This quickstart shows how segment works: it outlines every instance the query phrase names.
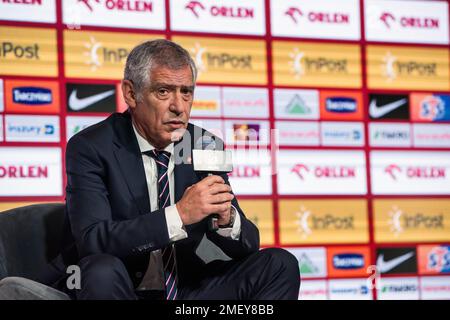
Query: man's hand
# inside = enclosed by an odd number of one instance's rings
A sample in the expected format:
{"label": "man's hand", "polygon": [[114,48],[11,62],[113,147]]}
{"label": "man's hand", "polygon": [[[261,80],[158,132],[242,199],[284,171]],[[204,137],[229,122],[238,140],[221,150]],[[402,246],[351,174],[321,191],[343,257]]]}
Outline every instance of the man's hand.
{"label": "man's hand", "polygon": [[234,197],[231,193],[231,187],[225,183],[222,177],[216,175],[212,175],[189,187],[185,191],[180,201],[176,203],[177,209],[184,225],[189,225],[200,221],[211,214],[218,214],[219,218],[218,221],[219,225],[225,225],[229,223],[230,217],[231,201]]}

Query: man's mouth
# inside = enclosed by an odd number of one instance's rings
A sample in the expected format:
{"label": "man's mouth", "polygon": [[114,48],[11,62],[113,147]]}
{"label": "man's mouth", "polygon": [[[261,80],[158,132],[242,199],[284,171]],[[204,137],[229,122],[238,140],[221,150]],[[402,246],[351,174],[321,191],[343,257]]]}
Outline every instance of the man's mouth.
{"label": "man's mouth", "polygon": [[173,128],[179,128],[184,127],[185,123],[184,121],[180,120],[171,120],[164,123],[167,125],[168,125]]}

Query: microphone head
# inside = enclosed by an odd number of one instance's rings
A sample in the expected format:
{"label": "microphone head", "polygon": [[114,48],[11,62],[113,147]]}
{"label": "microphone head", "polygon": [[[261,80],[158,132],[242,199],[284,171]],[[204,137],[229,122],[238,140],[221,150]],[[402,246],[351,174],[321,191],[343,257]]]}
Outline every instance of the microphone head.
{"label": "microphone head", "polygon": [[227,173],[233,170],[232,160],[232,156],[231,151],[213,150],[206,150],[192,149],[194,171],[208,172]]}
{"label": "microphone head", "polygon": [[202,135],[196,142],[194,148],[194,149],[207,150],[215,150],[216,148],[216,142],[214,138],[208,135]]}

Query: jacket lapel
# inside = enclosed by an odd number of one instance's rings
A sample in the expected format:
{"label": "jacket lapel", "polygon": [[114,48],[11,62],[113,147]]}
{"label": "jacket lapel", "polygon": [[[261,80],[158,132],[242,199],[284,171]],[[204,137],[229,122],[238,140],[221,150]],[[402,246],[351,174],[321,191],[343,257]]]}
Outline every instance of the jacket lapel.
{"label": "jacket lapel", "polygon": [[115,145],[114,153],[121,172],[130,192],[136,203],[141,215],[150,212],[150,203],[148,194],[148,190],[142,158],[138,144],[132,126],[131,118],[128,112],[123,113],[118,115],[117,120],[114,124],[115,137],[113,141]]}

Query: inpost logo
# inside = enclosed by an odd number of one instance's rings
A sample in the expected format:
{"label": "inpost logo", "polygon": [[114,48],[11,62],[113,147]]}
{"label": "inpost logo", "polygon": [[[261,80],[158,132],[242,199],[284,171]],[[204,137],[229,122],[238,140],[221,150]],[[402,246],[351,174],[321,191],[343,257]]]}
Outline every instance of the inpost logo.
{"label": "inpost logo", "polygon": [[195,47],[190,50],[194,58],[197,67],[199,72],[207,72],[209,68],[222,69],[229,69],[252,70],[252,55],[234,55],[226,52],[218,53],[209,52],[207,47],[202,47],[201,43],[195,43]]}
{"label": "inpost logo", "polygon": [[391,232],[396,236],[398,236],[404,232],[411,230],[423,229],[426,230],[440,229],[444,229],[444,217],[442,214],[432,215],[428,215],[420,212],[413,214],[405,213],[402,209],[397,206],[393,206],[389,213],[389,219],[388,223],[390,227]]}
{"label": "inpost logo", "polygon": [[405,59],[399,60],[398,56],[394,55],[389,50],[382,59],[383,63],[384,75],[389,82],[393,81],[399,77],[406,77],[413,76],[428,77],[432,78],[437,76],[437,62],[433,61],[423,62],[415,60],[409,60]]}
{"label": "inpost logo", "polygon": [[274,80],[277,85],[293,85],[324,86],[343,87],[348,88],[361,86],[361,76],[360,53],[359,48],[354,45],[340,45],[338,50],[334,44],[311,43],[305,42],[299,43],[295,42],[273,41]]}
{"label": "inpost logo", "polygon": [[338,59],[331,59],[327,57],[319,56],[307,56],[305,52],[300,50],[299,48],[295,47],[292,52],[288,53],[291,60],[289,63],[291,67],[291,71],[294,75],[296,79],[299,79],[306,74],[344,74],[348,73],[347,65],[348,61],[346,58]]}
{"label": "inpost logo", "polygon": [[0,27],[0,68],[2,74],[34,76],[57,76],[57,71],[56,30],[41,28],[7,27]]}
{"label": "inpost logo", "polygon": [[367,49],[368,73],[368,84],[370,88],[403,89],[419,89],[442,90],[448,90],[449,84],[449,52],[447,49],[414,47],[410,48],[369,45]]}
{"label": "inpost logo", "polygon": [[450,241],[450,201],[443,199],[425,199],[421,200],[413,199],[394,199],[384,200],[380,199],[374,201],[374,210],[375,240],[378,242],[399,242],[410,241],[414,242],[421,241]]}
{"label": "inpost logo", "polygon": [[191,56],[195,62],[198,70],[198,82],[210,83],[216,83],[257,84],[267,84],[267,75],[266,50],[264,41],[260,40],[253,40],[210,38],[192,37],[178,36],[171,39],[178,43],[190,52]]}
{"label": "inpost logo", "polygon": [[301,236],[302,238],[306,238],[310,236],[314,231],[325,230],[354,230],[354,218],[352,215],[342,216],[338,216],[331,214],[326,214],[322,215],[314,214],[310,210],[303,206],[302,205],[297,213],[296,211],[297,221],[296,220],[297,227],[297,231]]}
{"label": "inpost logo", "polygon": [[66,72],[66,76],[71,77],[91,78],[114,79],[120,79],[123,74],[123,68],[127,57],[132,48],[136,45],[144,41],[149,40],[147,35],[103,32],[91,31],[82,31],[64,30],[64,56]]}

